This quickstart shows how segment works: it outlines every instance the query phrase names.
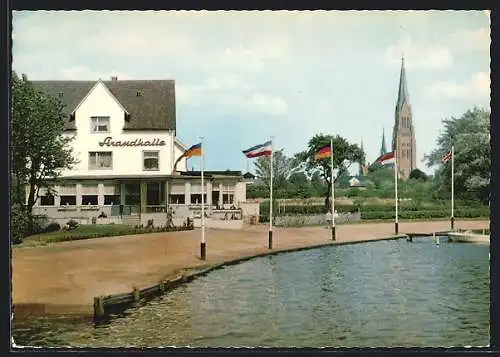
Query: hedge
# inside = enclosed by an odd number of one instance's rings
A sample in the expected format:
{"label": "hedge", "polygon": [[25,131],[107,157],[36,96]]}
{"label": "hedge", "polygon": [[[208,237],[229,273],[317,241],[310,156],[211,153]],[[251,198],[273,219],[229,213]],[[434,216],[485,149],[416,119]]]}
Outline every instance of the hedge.
{"label": "hedge", "polygon": [[[394,205],[382,204],[373,204],[363,205],[356,204],[352,205],[335,205],[335,209],[338,213],[357,212],[359,209],[362,213],[375,212],[393,212],[395,208]],[[423,204],[419,205],[412,203],[401,202],[399,206],[399,211],[402,212],[437,211],[449,211],[450,204]],[[324,205],[316,204],[314,205],[288,205],[284,207],[281,207],[281,213],[292,214],[324,214],[325,212]],[[474,209],[481,210],[481,209],[489,215],[489,209],[485,206],[480,206],[456,207],[456,211]],[[265,215],[269,215],[269,202],[267,201],[260,204],[260,214]],[[279,206],[277,203],[274,212],[278,211]]]}
{"label": "hedge", "polygon": [[[420,210],[416,211],[410,210],[403,210],[398,212],[398,218],[411,220],[412,219],[421,219],[444,218],[450,216],[450,209],[442,209],[440,210]],[[490,214],[488,207],[482,207],[480,208],[462,208],[456,209],[454,214],[456,218],[469,218],[488,217]],[[395,218],[395,212],[392,206],[392,210],[372,211],[361,210],[361,220],[387,220]],[[261,213],[259,218],[260,222],[269,222],[269,213]]]}
{"label": "hedge", "polygon": [[[165,232],[174,232],[179,231],[192,230],[193,226],[165,227],[143,228],[137,228],[130,226],[132,227],[122,227],[112,230],[104,230],[100,232],[91,231],[93,232],[76,231],[59,231],[39,235],[39,240],[47,243],[51,243],[67,241],[80,240],[113,236],[119,236],[150,233]],[[112,225],[105,225],[111,227]]]}

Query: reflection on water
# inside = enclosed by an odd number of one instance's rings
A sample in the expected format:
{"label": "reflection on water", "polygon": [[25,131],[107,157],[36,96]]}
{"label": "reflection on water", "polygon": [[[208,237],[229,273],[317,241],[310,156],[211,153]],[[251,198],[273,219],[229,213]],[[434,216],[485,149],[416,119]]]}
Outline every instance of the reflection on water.
{"label": "reflection on water", "polygon": [[483,245],[443,243],[438,247],[433,244],[432,239],[424,238],[408,243],[404,240],[374,242],[362,244],[330,247],[260,258],[213,272],[142,307],[129,310],[124,318],[116,318],[108,325],[96,328],[87,322],[73,323],[43,319],[14,322],[14,338],[17,344],[55,346],[201,346],[221,347],[228,346],[307,346],[311,347],[328,346],[486,346],[489,342],[489,247]]}

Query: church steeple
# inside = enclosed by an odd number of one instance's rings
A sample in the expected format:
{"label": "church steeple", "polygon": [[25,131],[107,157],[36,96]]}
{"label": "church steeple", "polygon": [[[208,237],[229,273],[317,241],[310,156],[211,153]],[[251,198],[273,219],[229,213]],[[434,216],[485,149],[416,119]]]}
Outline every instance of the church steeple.
{"label": "church steeple", "polygon": [[[365,173],[365,170],[363,166],[360,161],[360,163],[358,163],[359,167],[359,170],[358,177],[363,177]],[[360,147],[362,152],[364,152],[363,144],[363,140],[361,140],[361,145]]]}
{"label": "church steeple", "polygon": [[401,61],[401,66],[397,99],[395,109],[395,117],[392,141],[392,150],[397,152],[398,168],[402,178],[408,178],[410,172],[416,168],[416,144],[411,105],[409,95],[404,59],[402,56]]}
{"label": "church steeple", "polygon": [[397,101],[396,108],[396,114],[397,116],[400,112],[404,104],[410,105],[410,101],[407,83],[406,77],[406,73],[404,63],[404,58],[402,55],[401,62],[401,67],[399,84],[399,88]]}
{"label": "church steeple", "polygon": [[382,139],[380,152],[380,156],[381,156],[387,153],[386,143],[385,136],[385,131],[383,127]]}

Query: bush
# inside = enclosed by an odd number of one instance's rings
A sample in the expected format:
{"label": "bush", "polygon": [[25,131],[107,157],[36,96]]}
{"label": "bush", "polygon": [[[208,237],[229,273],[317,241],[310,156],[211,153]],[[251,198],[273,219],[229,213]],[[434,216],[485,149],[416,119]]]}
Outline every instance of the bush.
{"label": "bush", "polygon": [[37,216],[33,216],[33,228],[32,232],[28,232],[26,233],[33,234],[39,234],[44,232],[46,227],[50,224],[49,218],[45,215],[39,215]]}
{"label": "bush", "polygon": [[75,220],[72,219],[70,220],[66,223],[68,227],[68,230],[74,230],[78,227],[79,223]]}
{"label": "bush", "polygon": [[51,222],[51,223],[47,225],[44,229],[44,233],[46,233],[58,231],[61,229],[60,224],[56,222]]}
{"label": "bush", "polygon": [[21,243],[26,234],[27,231],[28,217],[24,210],[17,204],[13,204],[11,212],[11,225],[12,243],[17,244]]}

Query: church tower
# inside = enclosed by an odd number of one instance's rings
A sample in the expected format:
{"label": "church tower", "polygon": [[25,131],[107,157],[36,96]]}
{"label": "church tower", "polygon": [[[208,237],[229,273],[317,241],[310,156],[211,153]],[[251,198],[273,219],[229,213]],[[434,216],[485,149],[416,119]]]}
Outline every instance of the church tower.
{"label": "church tower", "polygon": [[[359,167],[358,177],[363,178],[366,172],[366,167],[360,162],[358,163]],[[361,139],[361,145],[360,147],[362,152],[364,152],[363,142]]]}
{"label": "church tower", "polygon": [[385,131],[383,127],[382,139],[380,153],[379,155],[381,156],[387,153],[386,143],[385,136]]}
{"label": "church tower", "polygon": [[398,96],[395,111],[395,121],[393,131],[392,146],[392,150],[396,152],[398,169],[400,177],[406,179],[409,177],[410,172],[416,168],[416,145],[411,106],[407,84],[404,63],[404,58],[402,58]]}

